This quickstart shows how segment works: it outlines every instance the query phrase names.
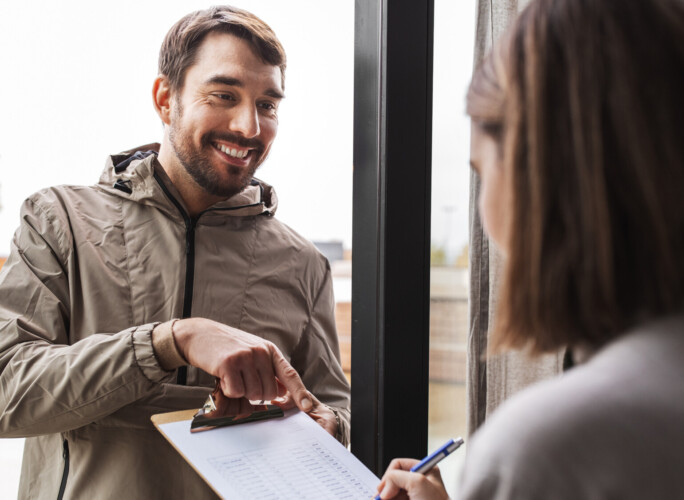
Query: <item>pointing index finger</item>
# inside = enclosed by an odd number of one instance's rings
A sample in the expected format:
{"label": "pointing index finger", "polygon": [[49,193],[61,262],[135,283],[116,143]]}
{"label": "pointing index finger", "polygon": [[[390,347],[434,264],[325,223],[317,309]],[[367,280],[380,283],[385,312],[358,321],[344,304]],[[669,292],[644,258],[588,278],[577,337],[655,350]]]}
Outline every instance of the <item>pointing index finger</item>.
{"label": "pointing index finger", "polygon": [[309,393],[303,384],[299,375],[296,371],[283,356],[277,347],[273,344],[272,349],[272,357],[275,374],[279,381],[288,389],[295,401],[298,408],[305,412],[309,412],[313,406]]}

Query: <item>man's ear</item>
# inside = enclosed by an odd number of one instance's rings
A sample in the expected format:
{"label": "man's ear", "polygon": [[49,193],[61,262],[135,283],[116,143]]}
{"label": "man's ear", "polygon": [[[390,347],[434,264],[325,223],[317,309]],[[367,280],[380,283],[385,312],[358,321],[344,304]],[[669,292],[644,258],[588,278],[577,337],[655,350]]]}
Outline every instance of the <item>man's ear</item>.
{"label": "man's ear", "polygon": [[153,100],[155,108],[163,123],[169,126],[171,117],[172,110],[171,108],[173,99],[171,89],[167,77],[163,75],[159,75],[154,81],[153,90]]}

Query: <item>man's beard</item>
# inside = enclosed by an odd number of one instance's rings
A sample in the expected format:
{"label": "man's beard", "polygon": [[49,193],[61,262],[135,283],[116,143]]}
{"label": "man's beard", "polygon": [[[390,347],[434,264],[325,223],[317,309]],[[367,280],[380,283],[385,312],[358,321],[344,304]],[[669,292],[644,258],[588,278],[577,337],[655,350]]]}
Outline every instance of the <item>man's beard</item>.
{"label": "man's beard", "polygon": [[[176,124],[171,124],[169,134],[170,143],[178,159],[188,173],[199,186],[209,194],[226,199],[230,198],[244,190],[250,183],[257,169],[265,159],[263,143],[256,139],[248,139],[236,135],[224,133],[210,133],[202,137],[200,147],[196,148],[193,144],[190,135],[179,125],[182,116],[178,115],[175,120]],[[245,147],[254,148],[250,153],[250,164],[246,167],[240,167],[225,164],[228,176],[226,180],[212,163],[209,150],[214,148],[213,143],[217,140],[221,140]]]}

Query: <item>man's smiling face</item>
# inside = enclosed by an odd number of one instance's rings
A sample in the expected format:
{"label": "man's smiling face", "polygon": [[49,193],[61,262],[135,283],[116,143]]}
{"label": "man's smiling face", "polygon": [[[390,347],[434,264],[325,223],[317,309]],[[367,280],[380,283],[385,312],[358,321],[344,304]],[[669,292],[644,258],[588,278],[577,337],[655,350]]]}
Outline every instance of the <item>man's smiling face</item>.
{"label": "man's smiling face", "polygon": [[263,62],[248,42],[231,34],[214,32],[206,36],[197,52],[195,63],[186,70],[183,87],[174,95],[169,129],[169,140],[178,161],[198,186],[208,194],[220,198],[228,198],[242,191],[250,182],[257,168],[266,159],[277,132],[278,121],[277,114],[278,106],[283,96],[281,72],[279,68]]}

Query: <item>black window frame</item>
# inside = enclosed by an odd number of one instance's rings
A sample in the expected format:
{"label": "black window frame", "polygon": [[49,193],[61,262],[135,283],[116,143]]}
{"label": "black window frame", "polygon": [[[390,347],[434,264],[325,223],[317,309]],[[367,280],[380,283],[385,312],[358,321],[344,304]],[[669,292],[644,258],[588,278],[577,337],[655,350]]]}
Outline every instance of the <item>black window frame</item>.
{"label": "black window frame", "polygon": [[351,451],[370,469],[380,476],[394,456],[422,457],[427,449],[428,415],[431,180],[433,21],[434,0],[355,0],[354,134],[352,320],[352,410]]}

